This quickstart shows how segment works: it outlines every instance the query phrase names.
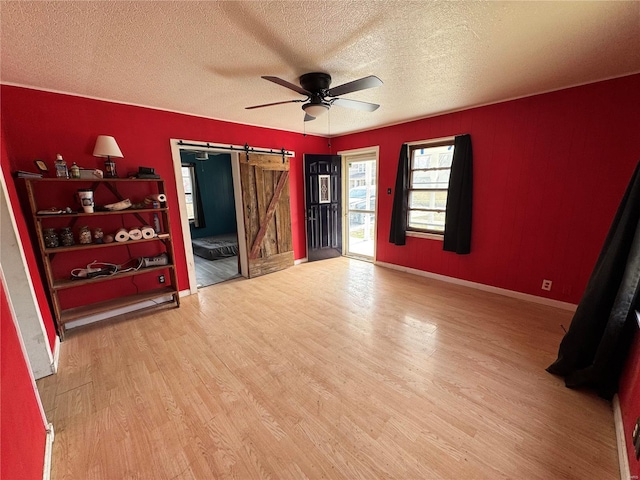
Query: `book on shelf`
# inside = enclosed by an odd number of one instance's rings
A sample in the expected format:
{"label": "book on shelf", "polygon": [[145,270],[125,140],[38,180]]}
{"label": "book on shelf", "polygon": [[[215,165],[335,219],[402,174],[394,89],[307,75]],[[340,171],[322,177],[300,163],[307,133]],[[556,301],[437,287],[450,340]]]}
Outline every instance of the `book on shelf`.
{"label": "book on shelf", "polygon": [[40,173],[30,172],[26,171],[18,170],[15,174],[17,178],[41,178],[44,176]]}

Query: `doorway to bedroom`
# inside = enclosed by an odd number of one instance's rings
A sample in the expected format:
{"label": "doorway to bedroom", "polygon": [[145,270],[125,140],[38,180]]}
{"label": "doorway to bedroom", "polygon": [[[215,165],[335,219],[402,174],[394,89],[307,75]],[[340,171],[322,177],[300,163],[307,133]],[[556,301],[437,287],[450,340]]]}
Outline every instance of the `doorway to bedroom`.
{"label": "doorway to bedroom", "polygon": [[240,267],[238,255],[238,237],[231,158],[231,154],[199,151],[180,150],[182,180],[195,266],[197,288],[202,288],[236,278],[240,276]]}

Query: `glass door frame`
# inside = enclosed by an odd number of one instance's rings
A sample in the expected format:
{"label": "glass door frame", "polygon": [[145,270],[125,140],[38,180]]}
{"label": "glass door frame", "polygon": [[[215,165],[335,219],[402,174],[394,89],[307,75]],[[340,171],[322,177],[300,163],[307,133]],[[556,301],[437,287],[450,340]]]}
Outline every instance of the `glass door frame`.
{"label": "glass door frame", "polygon": [[[336,152],[342,157],[342,203],[343,207],[342,211],[343,233],[343,256],[361,259],[375,263],[377,259],[378,229],[378,202],[380,193],[379,190],[379,146],[371,146],[361,148]],[[361,156],[369,155],[371,160],[375,161],[375,175],[376,196],[373,215],[375,224],[373,241],[374,245],[374,251],[372,257],[349,252],[349,190],[348,186],[349,178],[349,171],[348,162],[365,161]]]}

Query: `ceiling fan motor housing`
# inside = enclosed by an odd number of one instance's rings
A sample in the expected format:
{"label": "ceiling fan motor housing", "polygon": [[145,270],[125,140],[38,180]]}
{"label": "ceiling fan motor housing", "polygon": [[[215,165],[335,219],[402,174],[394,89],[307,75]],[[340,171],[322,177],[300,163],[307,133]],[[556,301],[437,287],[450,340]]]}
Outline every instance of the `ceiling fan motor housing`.
{"label": "ceiling fan motor housing", "polygon": [[300,76],[299,81],[302,88],[312,93],[320,93],[327,90],[331,84],[331,76],[328,74],[320,72],[312,72]]}

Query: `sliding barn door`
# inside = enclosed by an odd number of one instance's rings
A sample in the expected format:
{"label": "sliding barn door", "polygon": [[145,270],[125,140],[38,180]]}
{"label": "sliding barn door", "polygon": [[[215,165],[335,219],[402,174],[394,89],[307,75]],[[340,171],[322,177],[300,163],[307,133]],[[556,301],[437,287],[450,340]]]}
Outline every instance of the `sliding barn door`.
{"label": "sliding barn door", "polygon": [[240,172],[244,214],[245,231],[248,259],[248,274],[250,278],[281,270],[294,264],[291,228],[289,185],[289,158],[275,155],[255,155],[249,155],[248,162],[245,155],[240,155]]}

